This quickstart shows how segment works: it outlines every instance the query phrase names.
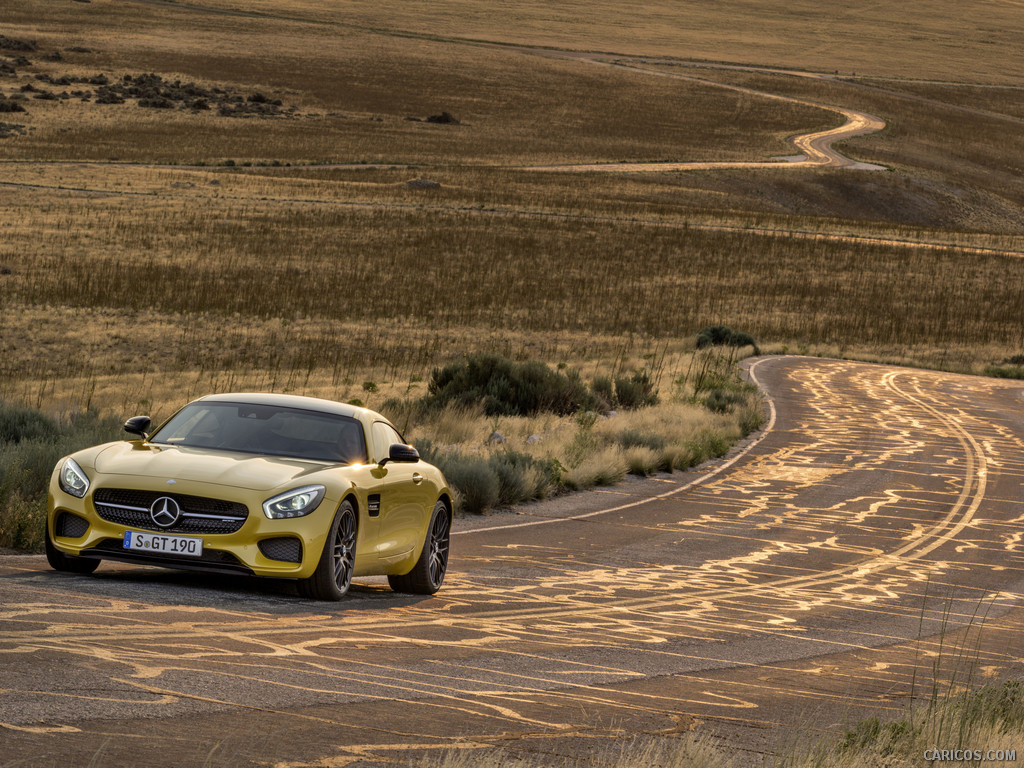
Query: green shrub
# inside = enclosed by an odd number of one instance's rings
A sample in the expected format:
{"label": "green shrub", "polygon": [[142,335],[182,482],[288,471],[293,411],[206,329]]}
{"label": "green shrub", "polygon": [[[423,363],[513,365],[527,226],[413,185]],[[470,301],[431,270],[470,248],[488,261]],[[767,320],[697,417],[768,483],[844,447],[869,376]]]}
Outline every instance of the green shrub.
{"label": "green shrub", "polygon": [[896,750],[897,746],[912,730],[912,726],[907,720],[903,720],[882,724],[877,717],[870,717],[857,724],[854,729],[847,731],[839,747],[839,753],[858,753],[869,751],[882,756],[888,756]]}
{"label": "green shrub", "polygon": [[613,407],[616,403],[613,383],[611,378],[607,376],[596,376],[592,381],[591,387],[594,394],[599,400],[602,410]]}
{"label": "green shrub", "polygon": [[760,398],[756,396],[752,396],[747,398],[741,409],[739,423],[741,433],[744,437],[761,428],[764,421],[764,412]]}
{"label": "green shrub", "polygon": [[57,424],[37,410],[23,406],[4,403],[0,403],[0,445],[7,443],[19,443],[25,440],[44,439],[55,437],[58,433]]}
{"label": "green shrub", "polygon": [[647,477],[665,467],[665,460],[661,452],[653,449],[641,446],[636,446],[624,449],[624,456],[629,474]]}
{"label": "green shrub", "polygon": [[729,448],[729,441],[725,434],[717,430],[711,429],[706,429],[697,433],[687,444],[691,454],[691,466],[696,466],[711,458],[717,458],[725,455]]}
{"label": "green shrub", "polygon": [[0,485],[0,546],[34,550],[41,548],[48,486],[55,465],[64,456],[86,447],[115,440],[124,435],[121,420],[111,417],[100,417],[93,411],[82,412],[62,422],[57,422],[30,408],[0,403]]}
{"label": "green shrub", "polygon": [[447,457],[443,464],[442,470],[447,480],[458,492],[461,499],[463,512],[480,513],[498,505],[501,497],[501,481],[488,460],[476,457],[468,457],[458,453]]}
{"label": "green shrub", "polygon": [[422,459],[438,467],[444,474],[458,501],[457,508],[463,512],[480,513],[498,505],[502,491],[501,480],[489,460],[474,456],[466,456],[456,449],[442,449],[436,446],[428,439],[417,440],[416,447]]}
{"label": "green shrub", "polygon": [[733,390],[717,389],[712,390],[705,396],[701,400],[702,404],[709,410],[716,413],[730,413],[736,405],[745,401],[746,397],[744,393]]}
{"label": "green shrub", "polygon": [[736,347],[753,346],[755,355],[760,353],[753,337],[748,333],[733,330],[727,326],[719,325],[705,327],[697,334],[696,345],[697,349],[702,349],[713,346],[727,346]]}
{"label": "green shrub", "polygon": [[580,466],[587,457],[595,452],[598,442],[597,436],[593,432],[593,428],[599,415],[591,411],[583,411],[576,415],[577,430],[572,440],[566,450],[565,456],[569,469],[575,469]]}
{"label": "green shrub", "polygon": [[0,499],[0,546],[27,551],[38,551],[42,549],[47,504],[45,496],[30,500],[19,494],[12,494]]}
{"label": "green shrub", "polygon": [[1019,380],[1024,378],[1024,365],[1013,364],[1009,365],[987,365],[984,371],[984,375],[989,377]]}
{"label": "green shrub", "polygon": [[563,415],[598,407],[598,400],[575,371],[561,373],[538,361],[515,362],[493,354],[472,355],[463,360],[433,371],[424,402],[429,408],[444,407],[450,404],[465,406],[481,404],[487,416],[531,416],[543,411]]}
{"label": "green shrub", "polygon": [[499,504],[508,506],[525,501],[529,501],[545,497],[550,487],[558,484],[561,475],[555,460],[541,461],[526,453],[509,449],[493,453],[487,462],[499,480]]}
{"label": "green shrub", "polygon": [[1007,680],[1002,685],[992,684],[966,694],[955,705],[959,719],[972,724],[979,723],[991,726],[1013,727],[1020,728],[1024,723],[1024,683],[1018,680]]}
{"label": "green shrub", "polygon": [[666,440],[660,435],[643,432],[635,429],[627,429],[615,435],[615,442],[627,449],[637,447],[647,448],[657,451],[663,451],[666,445]]}
{"label": "green shrub", "polygon": [[656,404],[659,400],[647,371],[637,370],[630,376],[621,376],[615,378],[615,399],[617,405],[627,409],[635,409]]}

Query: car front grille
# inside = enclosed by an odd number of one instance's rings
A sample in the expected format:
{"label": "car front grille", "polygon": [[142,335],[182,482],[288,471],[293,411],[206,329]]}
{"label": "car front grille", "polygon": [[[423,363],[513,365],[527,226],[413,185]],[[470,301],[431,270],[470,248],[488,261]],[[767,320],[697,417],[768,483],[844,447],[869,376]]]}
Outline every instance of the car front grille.
{"label": "car front grille", "polygon": [[[93,500],[97,513],[102,519],[116,524],[148,530],[167,531],[176,533],[229,534],[239,530],[248,517],[248,508],[240,503],[189,495],[125,489],[102,488],[95,491]],[[150,506],[161,497],[171,497],[181,507],[181,517],[177,524],[168,529],[157,526],[150,515]]]}

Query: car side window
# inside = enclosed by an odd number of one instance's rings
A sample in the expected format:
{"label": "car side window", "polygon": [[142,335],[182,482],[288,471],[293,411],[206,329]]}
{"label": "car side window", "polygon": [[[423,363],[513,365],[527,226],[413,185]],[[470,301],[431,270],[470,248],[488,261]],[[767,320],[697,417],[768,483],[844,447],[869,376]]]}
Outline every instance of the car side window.
{"label": "car side window", "polygon": [[404,442],[400,434],[389,425],[383,422],[374,422],[371,429],[371,436],[374,448],[374,452],[375,458],[378,462],[389,455],[389,449],[392,444],[400,444]]}
{"label": "car side window", "polygon": [[336,442],[336,453],[338,460],[345,464],[362,463],[367,461],[365,441],[362,424],[355,420],[346,419],[341,423]]}

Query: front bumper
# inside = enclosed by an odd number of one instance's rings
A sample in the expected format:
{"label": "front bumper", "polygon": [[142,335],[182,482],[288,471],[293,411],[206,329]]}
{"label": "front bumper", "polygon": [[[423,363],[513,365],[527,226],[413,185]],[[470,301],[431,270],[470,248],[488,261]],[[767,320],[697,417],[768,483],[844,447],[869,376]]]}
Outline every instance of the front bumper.
{"label": "front bumper", "polygon": [[[96,482],[83,499],[78,499],[64,492],[55,484],[51,487],[47,521],[49,536],[55,548],[67,555],[107,559],[179,569],[248,574],[268,577],[307,578],[316,568],[338,501],[326,497],[315,511],[303,517],[277,520],[268,519],[262,510],[263,494],[198,483],[183,484],[172,492],[145,479],[119,477],[102,484]],[[176,497],[187,496],[229,500],[246,506],[248,514],[238,530],[230,533],[200,532],[160,528],[155,525],[125,525],[123,520],[103,519],[93,498],[98,491],[115,484],[122,490],[127,484],[132,491]],[[172,536],[200,537],[203,542],[203,554],[198,557],[125,549],[123,544],[126,531],[156,532]]]}

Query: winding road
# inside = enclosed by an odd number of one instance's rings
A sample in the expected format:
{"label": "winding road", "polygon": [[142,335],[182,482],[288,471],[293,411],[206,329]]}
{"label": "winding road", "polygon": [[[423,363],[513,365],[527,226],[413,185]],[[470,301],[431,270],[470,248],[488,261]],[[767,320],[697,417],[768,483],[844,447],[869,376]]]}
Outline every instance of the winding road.
{"label": "winding road", "polygon": [[448,750],[510,749],[540,763],[564,756],[585,763],[635,737],[671,737],[694,728],[715,734],[737,756],[781,749],[795,733],[812,740],[869,715],[896,717],[913,698],[950,684],[1022,675],[1024,575],[1024,384],[842,361],[779,357],[753,360],[749,372],[769,395],[770,423],[762,434],[712,465],[523,507],[518,514],[459,519],[449,581],[437,596],[422,599],[392,594],[380,580],[360,581],[342,604],[303,602],[288,583],[224,578],[105,563],[92,578],[55,573],[37,556],[0,556],[0,729],[6,766],[34,764],[41,753],[57,764],[185,764],[308,766],[382,765]]}
{"label": "winding road", "polygon": [[[679,61],[661,60],[646,60],[641,64],[623,59],[608,60],[605,55],[577,52],[564,52],[523,48],[522,52],[588,62],[599,65],[625,67],[653,76],[666,77],[723,89],[758,98],[785,102],[830,111],[840,115],[847,121],[842,125],[831,129],[795,135],[790,140],[800,155],[766,161],[701,161],[679,162],[626,162],[530,166],[523,170],[573,172],[632,173],[645,172],[656,173],[698,170],[782,168],[841,168],[863,170],[886,170],[885,166],[851,160],[832,147],[834,143],[881,131],[887,126],[884,121],[867,113],[786,96],[661,69],[654,69],[644,64],[680,65]],[[827,75],[734,65],[705,64],[707,68],[792,75],[820,79],[830,79]]]}

